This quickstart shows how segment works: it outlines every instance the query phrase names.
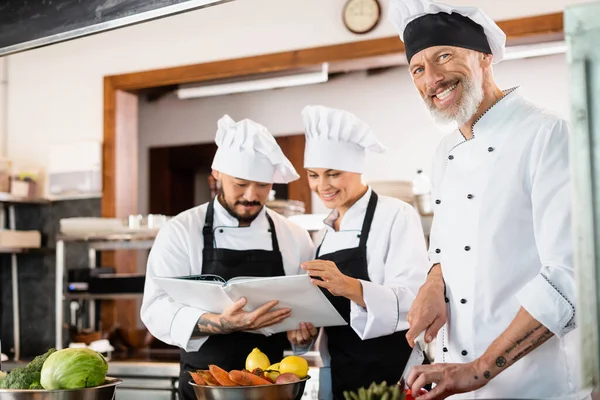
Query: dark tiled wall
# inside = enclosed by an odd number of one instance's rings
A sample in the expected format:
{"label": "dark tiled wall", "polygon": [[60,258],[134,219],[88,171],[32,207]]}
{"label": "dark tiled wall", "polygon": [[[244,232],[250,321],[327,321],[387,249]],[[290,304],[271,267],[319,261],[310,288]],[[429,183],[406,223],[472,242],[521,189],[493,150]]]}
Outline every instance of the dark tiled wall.
{"label": "dark tiled wall", "polygon": [[[21,345],[21,358],[26,359],[45,352],[50,347],[54,346],[55,303],[54,299],[55,265],[55,255],[53,251],[46,253],[17,255],[19,284]],[[40,230],[42,234],[42,245],[55,249],[55,240],[59,227],[59,219],[71,217],[99,217],[101,213],[101,199],[87,199],[54,202],[49,205],[16,205],[16,228],[20,230]],[[12,357],[13,339],[12,293],[11,278],[11,255],[0,255],[0,339],[2,343],[2,351]],[[87,246],[79,244],[69,244],[66,249],[66,268],[87,268]]]}

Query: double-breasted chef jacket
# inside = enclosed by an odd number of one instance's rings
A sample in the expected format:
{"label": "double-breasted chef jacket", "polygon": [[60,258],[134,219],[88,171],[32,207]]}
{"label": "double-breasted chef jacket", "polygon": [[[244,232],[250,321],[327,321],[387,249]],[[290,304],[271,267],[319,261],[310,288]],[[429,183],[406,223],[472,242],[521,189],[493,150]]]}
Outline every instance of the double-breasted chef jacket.
{"label": "double-breasted chef jacket", "polygon": [[[408,329],[407,314],[420,286],[424,283],[429,266],[424,234],[420,217],[411,205],[394,198],[379,195],[366,243],[367,268],[368,280],[360,279],[366,308],[350,301],[350,325],[357,337],[364,341],[390,335]],[[358,248],[361,243],[361,231],[373,192],[370,187],[365,194],[349,208],[340,223],[339,231],[334,230],[333,225],[338,215],[334,209],[325,221],[325,227],[319,234],[319,255],[326,259],[328,255],[348,249]],[[323,328],[318,341],[320,353],[325,367],[321,369],[319,399],[328,399],[332,397],[330,384],[331,378],[330,373],[331,359],[328,349],[328,337]],[[294,346],[295,353],[300,354],[305,350],[300,346]],[[399,341],[405,341],[404,336],[396,338]],[[403,371],[398,370],[398,379]]]}
{"label": "double-breasted chef jacket", "polygon": [[571,189],[569,163],[569,132],[565,121],[547,113],[526,100],[518,87],[509,91],[473,125],[473,139],[466,140],[458,130],[444,137],[436,151],[433,178],[434,217],[431,231],[429,256],[432,264],[440,263],[445,281],[448,310],[448,323],[439,331],[436,342],[436,362],[455,363],[471,362],[483,354],[489,346],[510,324],[521,307],[556,335],[496,377],[480,390],[451,398],[477,398],[582,399],[588,394],[578,392],[578,353],[575,326],[576,289],[573,262],[573,240],[571,228]]}
{"label": "double-breasted chef jacket", "polygon": [[142,319],[149,331],[157,338],[166,343],[182,348],[180,386],[180,394],[186,399],[194,397],[190,387],[185,385],[190,379],[186,370],[207,369],[209,364],[215,364],[228,370],[243,368],[246,356],[257,345],[272,359],[280,359],[288,343],[284,333],[269,337],[241,332],[223,335],[194,337],[192,333],[200,317],[207,311],[175,302],[152,281],[153,276],[176,276],[195,275],[205,273],[221,275],[226,279],[241,275],[266,276],[303,274],[300,264],[313,258],[314,246],[308,232],[288,220],[279,214],[264,207],[249,227],[240,227],[238,221],[215,198],[211,203],[207,203],[179,214],[159,231],[148,259],[147,276],[141,313]]}

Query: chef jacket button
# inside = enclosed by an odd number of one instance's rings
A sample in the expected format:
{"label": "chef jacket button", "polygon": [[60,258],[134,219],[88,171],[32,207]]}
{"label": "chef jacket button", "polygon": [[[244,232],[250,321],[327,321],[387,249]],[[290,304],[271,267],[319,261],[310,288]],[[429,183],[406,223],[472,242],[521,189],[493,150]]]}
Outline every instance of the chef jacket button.
{"label": "chef jacket button", "polygon": [[441,251],[438,247],[438,249],[435,249],[435,251],[437,254],[441,253]]}
{"label": "chef jacket button", "polygon": [[447,303],[449,303],[449,300],[446,296],[445,301]]}
{"label": "chef jacket button", "polygon": [[453,155],[449,155],[448,158],[449,160],[453,160],[454,158],[454,156]]}
{"label": "chef jacket button", "polygon": [[441,204],[441,200],[437,199],[436,201],[435,199],[435,204],[439,204],[437,205]]}
{"label": "chef jacket button", "polygon": [[488,152],[493,152],[495,149],[492,147],[488,147]]}
{"label": "chef jacket button", "polygon": [[223,229],[219,229],[219,233],[223,233]]}
{"label": "chef jacket button", "polygon": [[467,197],[469,199],[473,199],[474,196],[472,194],[468,194]]}
{"label": "chef jacket button", "polygon": [[467,302],[467,300],[466,299],[462,299],[460,300],[461,304],[466,304]]}
{"label": "chef jacket button", "polygon": [[466,251],[470,251],[471,247],[470,249],[470,246],[465,246],[464,249]]}
{"label": "chef jacket button", "polygon": [[443,347],[443,352],[448,352],[448,351],[447,347]]}
{"label": "chef jacket button", "polygon": [[462,350],[461,353],[463,356],[467,356],[468,352],[466,350]]}

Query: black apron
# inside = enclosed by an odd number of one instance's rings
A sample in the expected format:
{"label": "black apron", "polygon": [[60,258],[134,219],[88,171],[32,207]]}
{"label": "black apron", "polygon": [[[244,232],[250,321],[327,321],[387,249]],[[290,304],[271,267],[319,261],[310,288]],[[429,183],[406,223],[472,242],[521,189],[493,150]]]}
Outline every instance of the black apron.
{"label": "black apron", "polygon": [[[344,399],[343,391],[356,391],[361,387],[368,387],[372,382],[393,384],[399,381],[404,368],[412,349],[405,338],[406,331],[393,333],[387,336],[365,340],[361,340],[350,325],[325,328],[331,361],[332,390],[334,399]],[[325,255],[319,256],[321,244],[317,250],[317,258],[334,262],[340,271],[345,275],[362,280],[369,281],[366,245],[378,199],[377,193],[372,192],[368,205],[361,232],[359,246],[355,248],[341,250]],[[322,288],[323,292],[332,304],[347,322],[350,323],[350,300],[341,296],[334,296],[327,290]]]}
{"label": "black apron", "polygon": [[[229,334],[210,336],[197,352],[180,351],[180,367],[179,394],[181,400],[196,400],[193,389],[188,383],[192,379],[187,371],[193,371],[201,369],[206,370],[211,363],[228,371],[235,369],[244,369],[247,356],[256,347],[266,354],[272,363],[279,362],[283,357],[284,349],[289,345],[286,333],[275,334],[269,337],[259,334],[237,332]],[[208,206],[203,230],[204,244],[203,255],[202,274],[212,274],[220,276],[226,280],[239,276],[271,277],[285,275],[283,263],[273,222],[270,216],[266,214],[270,227],[272,242],[272,251],[264,250],[249,250],[243,251],[214,248],[214,236],[213,225],[214,209],[212,201]]]}

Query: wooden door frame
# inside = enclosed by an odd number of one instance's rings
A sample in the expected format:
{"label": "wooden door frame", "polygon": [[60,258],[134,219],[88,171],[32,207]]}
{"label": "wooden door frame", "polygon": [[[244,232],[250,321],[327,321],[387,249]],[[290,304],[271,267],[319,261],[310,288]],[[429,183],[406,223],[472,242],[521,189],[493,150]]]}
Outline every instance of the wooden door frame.
{"label": "wooden door frame", "polygon": [[[101,212],[103,217],[121,217],[138,213],[138,126],[137,122],[138,90],[218,79],[294,69],[327,63],[341,63],[374,57],[396,55],[404,52],[404,46],[397,36],[255,56],[109,76],[104,77],[104,102],[103,181]],[[529,44],[546,42],[563,38],[563,12],[501,21],[499,25],[506,33],[509,44]],[[103,263],[116,266],[118,272],[130,272],[136,269],[135,254],[116,252],[102,256]],[[121,313],[102,320],[108,323],[118,320],[121,325],[130,325],[135,319],[135,308],[125,307],[127,311]]]}

